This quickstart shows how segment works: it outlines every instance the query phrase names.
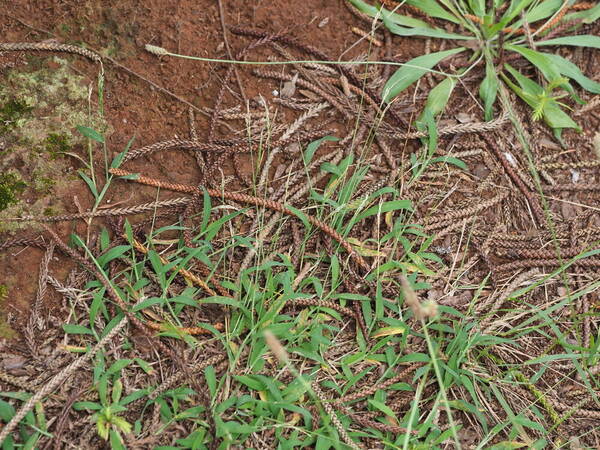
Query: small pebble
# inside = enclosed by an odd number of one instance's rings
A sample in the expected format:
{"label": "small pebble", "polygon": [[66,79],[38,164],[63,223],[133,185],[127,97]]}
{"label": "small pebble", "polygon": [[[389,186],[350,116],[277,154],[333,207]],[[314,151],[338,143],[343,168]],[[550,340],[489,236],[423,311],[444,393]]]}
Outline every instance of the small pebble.
{"label": "small pebble", "polygon": [[512,166],[515,167],[517,166],[517,163],[513,155],[509,152],[504,152],[504,155],[505,157]]}

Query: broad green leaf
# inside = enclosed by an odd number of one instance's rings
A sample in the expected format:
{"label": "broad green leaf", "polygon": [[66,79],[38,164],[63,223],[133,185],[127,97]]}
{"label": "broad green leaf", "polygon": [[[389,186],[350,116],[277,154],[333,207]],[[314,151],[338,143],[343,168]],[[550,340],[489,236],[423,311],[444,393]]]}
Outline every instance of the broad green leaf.
{"label": "broad green leaf", "polygon": [[[123,444],[122,439],[119,433],[115,429],[110,429],[110,446],[112,450],[126,450],[126,448]],[[120,427],[123,431],[127,433],[131,431],[131,425],[130,425],[122,419],[121,420],[127,425],[126,427],[123,423],[119,423]],[[113,423],[115,422],[119,421],[120,418],[116,417],[112,418]],[[117,424],[115,423],[115,427]]]}
{"label": "broad green leaf", "polygon": [[124,313],[120,313],[110,320],[110,321],[104,329],[100,335],[100,339],[101,338],[108,334],[122,319],[124,315]]}
{"label": "broad green leaf", "polygon": [[447,77],[431,90],[428,96],[425,109],[430,112],[433,117],[443,112],[447,104],[451,94],[456,84],[456,79],[451,77]]}
{"label": "broad green leaf", "polygon": [[120,179],[127,180],[137,180],[140,176],[140,174],[138,173],[133,173],[129,174],[117,177]]}
{"label": "broad green leaf", "polygon": [[180,295],[168,299],[169,302],[177,303],[189,306],[197,307],[198,306],[198,302],[189,296],[187,295]]}
{"label": "broad green leaf", "polygon": [[392,409],[383,403],[373,399],[369,399],[368,402],[371,405],[384,414],[390,417],[395,418],[396,416]]}
{"label": "broad green leaf", "polygon": [[89,401],[84,401],[80,402],[75,402],[72,407],[76,410],[79,411],[86,409],[91,410],[98,410],[102,409],[102,405],[98,403]]}
{"label": "broad green leaf", "polygon": [[528,23],[533,23],[545,19],[549,18],[559,11],[564,4],[564,0],[547,0],[539,3],[528,11],[526,12],[525,16]]}
{"label": "broad green leaf", "polygon": [[396,200],[392,201],[386,202],[380,205],[376,205],[367,209],[367,210],[352,218],[349,223],[348,227],[351,228],[355,224],[368,217],[378,214],[382,214],[391,211],[401,210],[405,210],[412,211],[412,202],[409,200]]}
{"label": "broad green leaf", "polygon": [[542,87],[537,83],[530,79],[524,76],[518,71],[508,64],[505,64],[505,67],[514,78],[516,79],[524,93],[527,94],[533,98],[538,95],[542,95],[544,91]]}
{"label": "broad green leaf", "polygon": [[79,334],[94,335],[94,332],[90,329],[84,326],[75,324],[63,324],[63,330],[68,334]]}
{"label": "broad green leaf", "polygon": [[0,400],[0,418],[3,422],[8,423],[12,418],[15,414],[15,410],[13,406],[9,403],[2,400]]}
{"label": "broad green leaf", "polygon": [[475,37],[471,35],[466,35],[468,36],[447,32],[438,28],[426,27],[403,27],[384,17],[383,21],[386,27],[393,33],[400,36],[417,36],[438,38],[443,39],[466,40],[470,40]]}
{"label": "broad green leaf", "polygon": [[132,312],[136,312],[157,304],[163,304],[167,301],[166,300],[165,298],[155,297],[150,297],[138,303],[134,306],[131,308]]}
{"label": "broad green leaf", "polygon": [[419,9],[431,17],[438,18],[453,22],[457,24],[461,22],[452,14],[445,9],[435,0],[407,0],[407,4],[411,5]]}
{"label": "broad green leaf", "polygon": [[571,118],[568,114],[564,112],[556,102],[549,102],[544,106],[543,111],[544,119],[547,124],[552,128],[573,128],[578,130],[580,129],[579,125],[575,122]]}
{"label": "broad green leaf", "polygon": [[442,157],[437,157],[430,160],[430,164],[441,162],[441,163],[452,164],[456,166],[461,169],[466,170],[468,169],[468,166],[461,160],[457,158],[450,156],[440,156]]}
{"label": "broad green leaf", "polygon": [[[89,311],[90,319],[90,324],[93,325],[99,311],[104,305],[104,298],[105,288],[103,287],[98,291],[94,293],[92,303],[90,307],[90,313]],[[105,307],[104,310],[105,312]]]}
{"label": "broad green leaf", "polygon": [[123,390],[123,386],[122,382],[118,379],[114,382],[111,394],[112,402],[114,403],[118,403],[121,398],[121,397]]}
{"label": "broad green leaf", "polygon": [[355,238],[350,237],[345,239],[350,243],[357,253],[362,256],[375,257],[386,257],[385,253],[376,250],[368,247],[361,241]]}
{"label": "broad green leaf", "polygon": [[89,188],[92,192],[94,196],[94,197],[98,197],[98,193],[94,181],[90,178],[81,170],[79,170],[78,173],[83,180],[85,181]]}
{"label": "broad green leaf", "polygon": [[421,20],[391,12],[383,8],[379,8],[368,4],[361,0],[349,0],[357,9],[369,16],[381,20],[385,19],[403,26],[419,28],[426,28],[430,26],[427,23]]}
{"label": "broad green leaf", "polygon": [[[540,107],[541,97],[544,93],[544,89],[540,85],[524,76],[509,65],[504,65],[514,78],[515,77],[521,86],[517,86],[506,77],[504,78],[506,82],[517,95],[528,104],[531,108],[535,110]],[[579,127],[560,107],[557,102],[551,99],[547,99],[542,106],[542,115],[547,125],[554,129],[571,128],[579,129]]]}
{"label": "broad green leaf", "polygon": [[497,77],[493,63],[486,64],[486,74],[479,88],[479,94],[484,103],[484,116],[486,121],[492,120],[493,116],[493,106],[495,102],[499,86]]}
{"label": "broad green leaf", "polygon": [[590,9],[573,13],[567,14],[564,20],[565,22],[575,20],[582,20],[584,24],[589,24],[594,22],[600,18],[600,2],[597,5]]}
{"label": "broad green leaf", "polygon": [[104,143],[104,137],[99,133],[93,129],[85,126],[76,126],[77,130],[83,135],[88,138],[96,141],[100,143]]}
{"label": "broad green leaf", "polygon": [[123,152],[121,152],[115,157],[111,163],[110,167],[113,168],[118,168],[120,165],[123,159],[129,150],[135,138],[135,136],[128,141],[128,142]]}
{"label": "broad green leaf", "polygon": [[[148,257],[152,265],[154,272],[158,275],[164,275],[167,271],[167,270],[163,264],[161,259],[159,255],[153,250],[149,250],[147,254]],[[165,283],[161,283],[162,286]]]}
{"label": "broad green leaf", "polygon": [[491,27],[490,33],[494,36],[496,33],[504,28],[528,6],[533,0],[521,0],[517,2],[514,1],[509,3],[509,7],[502,17],[498,23]]}
{"label": "broad green leaf", "polygon": [[576,65],[557,54],[547,54],[547,56],[553,63],[557,69],[561,74],[574,80],[583,88],[592,93],[600,94],[600,83],[592,80],[585,76]]}
{"label": "broad green leaf", "polygon": [[389,102],[405,89],[419,79],[433,67],[445,58],[464,51],[466,47],[459,47],[453,49],[420,56],[412,59],[399,68],[389,79],[383,89],[383,98],[385,102]]}
{"label": "broad green leaf", "polygon": [[[197,300],[198,305],[207,304],[214,304],[234,307],[239,309],[247,315],[251,316],[249,310],[245,307],[243,303],[238,300],[229,297],[213,296],[214,297],[209,297]],[[208,324],[202,324],[205,328],[209,328]]]}
{"label": "broad green leaf", "polygon": [[119,372],[133,362],[133,360],[131,359],[120,359],[111,365],[105,373],[106,377]]}
{"label": "broad green leaf", "polygon": [[576,35],[574,36],[570,36],[560,37],[548,40],[536,42],[537,47],[538,46],[559,45],[574,46],[594,48],[600,49],[600,36],[590,35]]}
{"label": "broad green leaf", "polygon": [[373,338],[377,338],[382,337],[393,335],[404,334],[406,331],[406,327],[398,326],[391,326],[389,327],[385,327],[381,328],[373,333],[371,337]]}
{"label": "broad green leaf", "polygon": [[519,414],[513,418],[513,422],[521,425],[528,428],[544,433],[545,429],[543,425],[526,418]]}
{"label": "broad green leaf", "polygon": [[304,153],[304,162],[307,166],[312,160],[314,154],[323,142],[328,141],[339,141],[339,138],[332,136],[325,136],[312,142],[308,145]]}
{"label": "broad green leaf", "polygon": [[216,394],[217,388],[217,381],[214,366],[213,367],[212,365],[207,367],[204,371],[204,373],[206,381],[209,391],[210,395],[213,399]]}
{"label": "broad green leaf", "polygon": [[[152,375],[155,371],[149,363],[144,360],[140,358],[134,358],[134,360],[138,366],[148,374]],[[120,402],[123,403],[123,402],[124,401]]]}
{"label": "broad green leaf", "polygon": [[114,247],[110,249],[99,257],[97,259],[98,264],[103,267],[111,261],[120,257],[132,248],[128,245],[120,245]]}
{"label": "broad green leaf", "polygon": [[514,51],[520,54],[528,60],[541,71],[545,78],[550,82],[557,80],[561,76],[559,71],[554,66],[551,61],[545,53],[539,52],[523,46],[508,44],[505,49]]}
{"label": "broad green leaf", "polygon": [[108,232],[106,228],[102,228],[102,230],[100,236],[100,243],[101,251],[105,251],[109,246],[110,244],[110,238]]}
{"label": "broad green leaf", "polygon": [[489,446],[489,450],[507,450],[518,449],[529,446],[525,443],[523,443],[515,441],[503,441],[490,447]]}
{"label": "broad green leaf", "polygon": [[235,379],[249,388],[255,391],[266,391],[266,386],[263,381],[254,376],[250,375],[239,375],[234,377]]}
{"label": "broad green leaf", "polygon": [[306,228],[310,228],[310,223],[308,219],[308,216],[302,211],[289,205],[285,205],[285,207],[294,213],[303,223]]}
{"label": "broad green leaf", "polygon": [[485,13],[485,6],[483,0],[469,0],[468,2],[471,10],[475,15],[479,17],[483,17]]}

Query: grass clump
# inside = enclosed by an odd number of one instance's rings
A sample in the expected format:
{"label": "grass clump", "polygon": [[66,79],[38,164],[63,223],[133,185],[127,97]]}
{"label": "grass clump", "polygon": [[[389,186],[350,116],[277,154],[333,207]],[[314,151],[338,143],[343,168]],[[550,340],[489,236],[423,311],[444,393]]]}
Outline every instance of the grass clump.
{"label": "grass clump", "polygon": [[1,211],[18,202],[18,196],[25,188],[27,186],[25,182],[20,179],[16,174],[8,172],[0,175],[0,211]]}
{"label": "grass clump", "polygon": [[[348,0],[359,10],[381,21],[395,35],[445,40],[456,43],[453,48],[416,57],[410,60],[393,74],[384,87],[384,100],[389,102],[444,60],[448,63],[446,76],[429,94],[426,108],[435,116],[443,111],[459,79],[470,73],[482,72],[478,92],[483,104],[486,120],[491,120],[498,93],[501,85],[508,87],[532,109],[534,120],[543,119],[559,138],[564,128],[581,129],[564,110],[565,105],[558,99],[568,96],[577,103],[582,103],[570,82],[577,82],[583,89],[595,94],[600,93],[600,84],[585,76],[578,66],[555,52],[557,46],[600,48],[600,37],[592,35],[572,35],[574,30],[584,24],[591,24],[600,18],[600,6],[548,0],[539,2],[528,0],[524,1],[494,2],[455,0],[408,1],[404,3],[388,1],[383,2],[389,9],[374,7],[361,0]],[[395,12],[404,11],[404,7],[423,18],[419,19]],[[538,83],[531,69],[535,69],[541,75]]]}

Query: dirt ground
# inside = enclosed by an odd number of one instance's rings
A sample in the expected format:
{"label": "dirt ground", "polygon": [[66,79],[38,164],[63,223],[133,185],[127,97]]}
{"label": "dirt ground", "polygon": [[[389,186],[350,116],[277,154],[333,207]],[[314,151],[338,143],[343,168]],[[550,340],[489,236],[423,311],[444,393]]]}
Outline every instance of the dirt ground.
{"label": "dirt ground", "polygon": [[[162,46],[177,53],[214,58],[227,58],[217,3],[209,0],[168,2],[52,2],[9,2],[0,12],[0,28],[4,42],[36,42],[52,39],[65,43],[85,42],[88,46],[110,56],[127,70],[111,64],[106,65],[105,115],[110,132],[107,136],[108,147],[114,156],[123,150],[131,138],[135,136],[135,146],[141,146],[166,139],[189,136],[189,106],[147,84],[146,79],[200,108],[211,108],[222,83],[225,68],[221,65],[170,58],[162,60],[144,50],[146,44]],[[227,25],[241,25],[266,31],[289,30],[307,44],[315,45],[332,56],[343,55],[346,59],[355,56],[362,49],[352,48],[358,38],[349,31],[358,22],[340,2],[318,1],[296,2],[249,2],[241,0],[227,4]],[[30,273],[36,271],[42,253],[35,248],[30,251],[4,254],[0,258],[0,273],[10,289],[11,306],[26,308],[37,287],[30,282]],[[143,165],[147,173],[187,184],[195,184],[199,178],[199,172],[192,156],[183,152],[168,152],[152,156]],[[243,69],[239,69],[246,95],[250,100],[260,94],[270,99],[275,85],[272,81],[257,79]],[[95,90],[97,67],[84,59],[68,56],[69,64],[74,72],[82,76],[81,85]],[[8,53],[2,56],[0,73],[15,69],[28,71],[27,55],[20,53]],[[120,188],[109,201],[152,201],[154,190],[142,188],[132,196],[125,186]],[[62,193],[68,199],[77,194],[83,208],[88,208],[93,198],[82,189],[81,183],[74,183]],[[200,139],[208,132],[208,117],[196,112],[196,127]],[[234,52],[247,43],[245,39],[229,35]],[[52,71],[55,64],[51,54],[38,55],[43,63]],[[58,228],[64,236],[73,230],[72,224],[60,224]],[[65,212],[78,212],[73,202],[67,202]],[[231,161],[226,161],[225,174],[232,174]],[[75,150],[85,158],[85,149],[80,145]],[[233,106],[239,101],[230,97],[227,101]],[[245,170],[249,171],[250,163],[246,158]],[[73,229],[81,233],[83,224]],[[318,27],[325,18],[328,24]],[[290,17],[300,18],[290,23]]]}
{"label": "dirt ground", "polygon": [[[104,62],[104,115],[92,119],[104,129],[111,160],[134,138],[133,149],[168,139],[190,139],[190,104],[195,116],[194,125],[199,140],[209,139],[210,112],[219,96],[228,67],[219,64],[152,55],[143,48],[148,43],[179,54],[228,59],[218,5],[213,0],[147,1],[31,1],[13,0],[0,7],[0,33],[2,42],[37,42],[49,40],[75,45],[83,44],[113,60]],[[225,23],[279,34],[284,29],[303,43],[316,47],[334,59],[349,60],[369,52],[372,59],[386,58],[384,48],[372,47],[350,30],[354,27],[367,27],[338,0],[271,1],[257,0],[231,0],[226,3]],[[450,228],[454,220],[451,213],[495,198],[496,190],[482,181],[503,171],[501,166],[479,159],[471,163],[469,176],[440,171],[428,181],[430,185],[447,192],[449,200],[443,204],[444,222],[448,227],[445,237],[436,242],[437,253],[449,266],[478,254],[481,272],[502,266],[525,259],[526,250],[482,238],[473,240],[477,250],[450,256],[445,249],[456,248],[462,240],[461,228]],[[11,328],[4,324],[0,338],[10,339],[16,347],[22,346],[19,329],[38,290],[37,277],[44,250],[33,247],[16,247],[0,252],[0,284],[8,287],[2,321],[10,320]],[[80,95],[73,100],[73,110],[97,109],[97,64],[78,56],[43,53],[8,52],[0,55],[0,80],[16,72],[58,71],[61,66],[56,57],[66,60],[68,69],[83,92],[90,91],[89,102]],[[547,207],[556,215],[558,232],[568,233],[571,228],[596,230],[600,225],[599,190],[553,191]],[[598,113],[593,111],[581,118],[583,133],[566,132],[567,150],[557,148],[550,134],[541,126],[532,131],[541,144],[535,157],[569,164],[598,158],[594,145],[600,120]],[[128,163],[128,170],[176,183],[196,186],[203,181],[201,170],[190,152],[161,151]],[[237,68],[245,98],[239,94],[237,74],[230,78],[220,109],[243,105],[253,110],[261,110],[261,96],[271,102],[285,87],[283,82],[255,77],[251,68]],[[495,232],[535,236],[542,231],[532,226],[532,213],[526,200],[510,196],[514,200],[478,213],[483,224]],[[83,211],[90,209],[94,200],[84,183],[71,175],[84,164],[73,158],[51,169],[66,181],[51,194],[62,201],[47,199],[42,208],[55,207],[60,214],[78,213],[78,201]],[[117,182],[102,205],[137,204],[156,200],[155,188]],[[469,104],[471,87],[465,85],[442,125],[457,125],[467,115],[472,122],[481,121],[481,114]],[[250,154],[224,160],[221,176],[251,176],[256,162]],[[558,186],[580,177],[593,186],[600,183],[597,167],[551,172]],[[416,203],[419,218],[435,214],[446,196],[430,192],[408,196]],[[392,57],[405,61],[422,53],[423,44],[393,36]],[[73,232],[84,236],[88,230],[83,221],[49,224],[63,239]],[[328,115],[322,121],[341,137],[354,127],[352,121]],[[28,224],[18,229],[3,232],[0,239],[39,236],[40,227]],[[56,257],[49,265],[57,278],[65,279],[75,264]],[[226,37],[234,55],[250,43],[250,39],[228,32]],[[445,299],[447,306],[462,309],[472,296],[455,293]],[[31,113],[42,123],[53,121],[55,104]],[[74,136],[69,151],[86,160],[88,147]],[[588,76],[596,75],[600,62],[599,51],[585,63]],[[48,308],[60,303],[60,294],[49,288],[44,302]],[[393,154],[407,156],[413,148],[413,142],[393,146]],[[259,48],[249,53],[248,59],[266,59],[274,53]],[[231,138],[232,131],[220,122],[214,138]],[[22,199],[25,205],[34,204],[41,191],[27,191]],[[430,292],[430,298],[443,297],[444,282],[440,281]],[[579,243],[564,244],[577,249],[594,240],[595,230]],[[408,106],[401,113],[408,123],[413,120],[416,109]],[[279,119],[284,123],[298,116],[281,109]],[[235,122],[235,132],[243,138],[244,120]],[[499,287],[507,278],[506,270],[493,279]],[[99,152],[93,158],[99,168],[105,163]],[[449,149],[455,144],[452,137],[443,142]],[[234,180],[230,186],[242,189],[244,184]],[[575,54],[575,60],[583,61],[587,54]],[[176,198],[175,193],[166,193],[162,198]],[[467,281],[475,286],[479,280],[473,277]],[[593,276],[580,273],[588,282]],[[459,178],[469,187],[458,186]],[[469,150],[468,142],[461,150]]]}

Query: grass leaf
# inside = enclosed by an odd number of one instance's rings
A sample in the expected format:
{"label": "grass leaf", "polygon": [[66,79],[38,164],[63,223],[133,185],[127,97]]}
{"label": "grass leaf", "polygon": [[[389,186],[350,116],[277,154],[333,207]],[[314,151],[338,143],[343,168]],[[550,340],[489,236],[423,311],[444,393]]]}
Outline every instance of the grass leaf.
{"label": "grass leaf", "polygon": [[392,20],[384,16],[383,21],[388,30],[394,34],[401,36],[412,36],[429,37],[443,39],[466,40],[470,40],[475,37],[471,35],[463,35],[447,32],[441,29],[428,27],[407,27],[399,25]]}
{"label": "grass leaf", "polygon": [[507,50],[515,51],[531,62],[544,76],[550,83],[560,78],[560,73],[554,66],[545,53],[539,52],[523,46],[517,45],[509,44],[505,46]]}
{"label": "grass leaf", "polygon": [[444,111],[449,99],[456,84],[456,79],[451,77],[447,77],[431,90],[426,101],[425,109],[434,117]]}
{"label": "grass leaf", "polygon": [[314,141],[307,145],[307,147],[304,153],[304,162],[307,166],[313,158],[314,154],[323,142],[328,141],[339,141],[339,138],[332,136],[325,136],[321,138]]}
{"label": "grass leaf", "polygon": [[63,324],[63,330],[68,334],[77,334],[94,335],[94,332],[90,329],[82,325],[72,324]]}
{"label": "grass leaf", "polygon": [[575,64],[557,54],[547,54],[546,56],[550,59],[557,69],[561,74],[574,80],[583,88],[590,92],[600,94],[600,83],[596,82],[585,76]]}
{"label": "grass leaf", "polygon": [[499,87],[498,80],[493,63],[491,62],[486,63],[486,74],[479,88],[479,94],[484,103],[484,117],[487,122],[493,119],[493,106],[496,100]]}
{"label": "grass leaf", "polygon": [[560,37],[543,41],[537,42],[536,45],[539,46],[557,45],[576,46],[582,47],[595,48],[600,49],[600,36],[590,35],[576,35],[570,36]]}
{"label": "grass leaf", "polygon": [[460,20],[441,6],[436,0],[407,0],[406,3],[419,9],[431,17],[443,19],[452,22],[459,24]]}
{"label": "grass leaf", "polygon": [[83,135],[88,138],[96,141],[100,143],[104,144],[105,141],[103,136],[95,130],[86,126],[76,126],[77,130]]}
{"label": "grass leaf", "polygon": [[420,78],[441,61],[448,57],[464,51],[465,47],[460,47],[449,50],[431,53],[414,58],[407,62],[394,73],[386,83],[383,90],[383,98],[385,102],[389,102],[404,90]]}

